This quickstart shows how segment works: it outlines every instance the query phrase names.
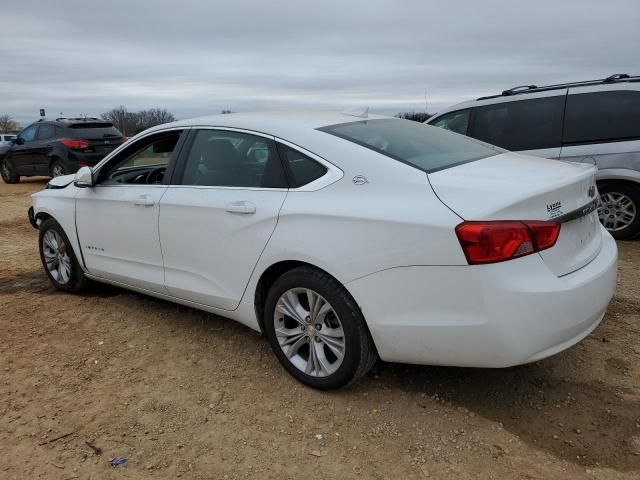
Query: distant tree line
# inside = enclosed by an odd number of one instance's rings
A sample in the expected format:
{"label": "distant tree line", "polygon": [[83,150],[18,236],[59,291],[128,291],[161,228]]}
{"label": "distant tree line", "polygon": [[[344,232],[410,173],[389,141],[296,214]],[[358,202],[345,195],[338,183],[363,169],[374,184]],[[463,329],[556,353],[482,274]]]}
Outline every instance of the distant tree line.
{"label": "distant tree line", "polygon": [[0,132],[5,133],[18,132],[21,128],[19,122],[15,121],[10,115],[4,114],[0,116]]}
{"label": "distant tree line", "polygon": [[111,122],[126,136],[132,136],[154,126],[170,122],[175,121],[174,115],[166,109],[154,108],[132,112],[128,111],[124,105],[121,105],[101,114],[101,118]]}
{"label": "distant tree line", "polygon": [[418,112],[412,111],[414,112],[401,112],[394,115],[399,118],[410,120],[418,122],[423,122],[430,118],[430,117],[434,115],[426,112]]}

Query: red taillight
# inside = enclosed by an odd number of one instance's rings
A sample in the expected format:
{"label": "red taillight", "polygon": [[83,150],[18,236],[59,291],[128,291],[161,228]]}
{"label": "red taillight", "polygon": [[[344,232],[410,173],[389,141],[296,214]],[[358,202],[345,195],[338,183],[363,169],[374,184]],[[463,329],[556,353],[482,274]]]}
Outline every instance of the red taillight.
{"label": "red taillight", "polygon": [[469,264],[482,264],[499,262],[519,257],[540,251],[552,247],[557,240],[560,230],[560,224],[547,221],[492,221],[480,222],[468,221],[456,226],[456,233]]}
{"label": "red taillight", "polygon": [[68,148],[76,150],[86,149],[90,146],[89,142],[85,140],[67,139],[63,139],[59,141]]}

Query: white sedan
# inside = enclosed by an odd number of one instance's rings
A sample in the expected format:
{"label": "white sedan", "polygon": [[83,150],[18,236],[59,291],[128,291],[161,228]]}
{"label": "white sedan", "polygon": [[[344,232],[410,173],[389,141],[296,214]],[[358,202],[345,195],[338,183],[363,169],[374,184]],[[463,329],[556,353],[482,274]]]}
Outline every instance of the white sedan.
{"label": "white sedan", "polygon": [[319,389],[341,388],[365,374],[378,358],[393,362],[481,367],[504,367],[531,362],[553,355],[579,342],[599,324],[615,289],[617,254],[615,242],[598,221],[594,167],[518,155],[439,128],[394,118],[326,112],[233,114],[181,121],[149,129],[118,148],[94,168],[84,167],[74,176],[54,178],[43,191],[34,194],[30,220],[39,230],[40,254],[45,271],[56,288],[76,292],[89,280],[109,283],[228,317],[266,334],[280,363],[299,381]]}

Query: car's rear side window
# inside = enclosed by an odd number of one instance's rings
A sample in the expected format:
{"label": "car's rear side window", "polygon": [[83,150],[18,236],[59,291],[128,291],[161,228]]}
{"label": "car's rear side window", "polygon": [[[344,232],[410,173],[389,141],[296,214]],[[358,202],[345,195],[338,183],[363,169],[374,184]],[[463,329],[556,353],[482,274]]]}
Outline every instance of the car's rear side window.
{"label": "car's rear side window", "polygon": [[56,131],[54,126],[52,125],[40,125],[38,131],[37,136],[37,140],[44,140],[53,138],[57,135],[55,135]]}
{"label": "car's rear side window", "polygon": [[289,184],[291,188],[297,188],[310,183],[323,176],[327,172],[327,168],[299,151],[281,143],[278,143],[278,148],[280,155],[285,163]]}
{"label": "car's rear side window", "polygon": [[340,124],[320,128],[320,130],[350,141],[407,164],[429,173],[501,153],[501,150],[440,128],[402,119],[373,119]]}
{"label": "car's rear side window", "polygon": [[474,108],[474,117],[472,127],[469,133],[473,137],[488,143],[510,150],[518,151],[559,147],[561,143],[562,127],[562,114],[565,96],[557,96],[497,103]]}
{"label": "car's rear side window", "polygon": [[567,99],[563,139],[564,144],[575,144],[640,138],[640,91],[608,91],[602,92],[575,94],[570,94]]}

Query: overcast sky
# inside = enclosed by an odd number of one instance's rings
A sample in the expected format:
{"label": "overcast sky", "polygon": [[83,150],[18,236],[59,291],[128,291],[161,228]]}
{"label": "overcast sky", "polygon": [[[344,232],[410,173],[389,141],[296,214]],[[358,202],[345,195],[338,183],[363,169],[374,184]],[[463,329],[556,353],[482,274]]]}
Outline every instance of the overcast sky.
{"label": "overcast sky", "polygon": [[640,74],[640,0],[435,1],[423,0],[357,0],[169,1],[103,1],[0,0],[0,114],[8,113],[24,124],[37,119],[39,108],[46,108],[48,116],[88,114],[96,115],[122,103],[130,110],[165,106],[180,119],[225,110],[244,111],[269,109],[334,108],[368,104],[374,112],[425,111],[425,90],[430,113],[453,103],[523,84],[540,84],[599,78],[620,72]]}

